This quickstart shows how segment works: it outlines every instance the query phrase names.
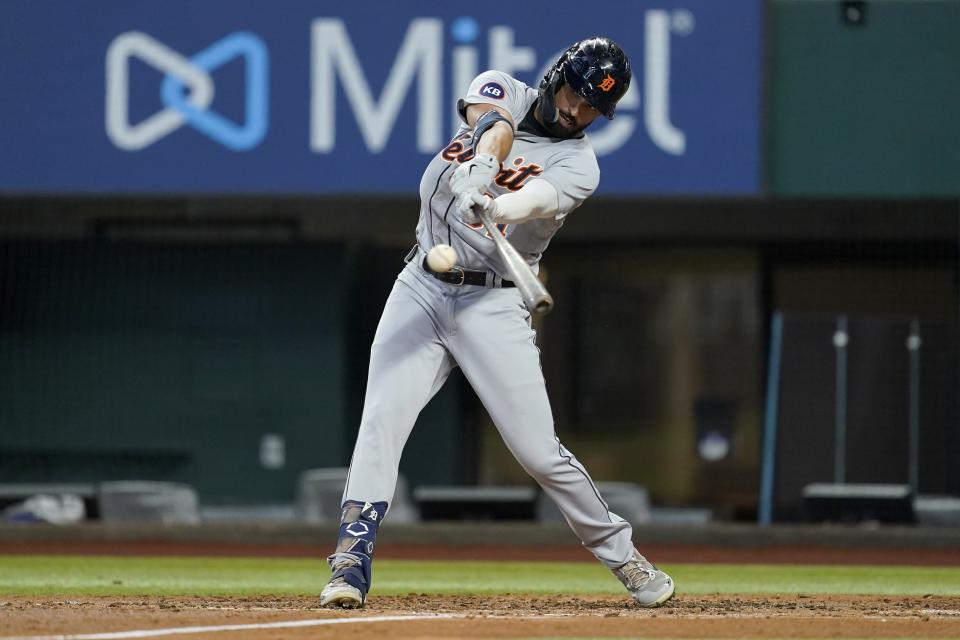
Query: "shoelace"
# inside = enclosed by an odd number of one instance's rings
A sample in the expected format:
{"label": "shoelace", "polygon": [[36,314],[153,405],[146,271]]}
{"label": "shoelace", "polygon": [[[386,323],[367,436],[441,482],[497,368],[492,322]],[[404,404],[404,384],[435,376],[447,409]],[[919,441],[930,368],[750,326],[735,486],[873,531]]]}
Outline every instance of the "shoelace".
{"label": "shoelace", "polygon": [[631,588],[635,589],[639,588],[655,577],[656,573],[655,569],[644,567],[639,561],[633,560],[622,567],[620,569],[624,577]]}
{"label": "shoelace", "polygon": [[[341,569],[357,565],[358,563],[355,561],[348,560],[344,560],[332,566],[332,573],[335,573]],[[343,576],[340,576],[331,580],[329,584],[348,584]]]}

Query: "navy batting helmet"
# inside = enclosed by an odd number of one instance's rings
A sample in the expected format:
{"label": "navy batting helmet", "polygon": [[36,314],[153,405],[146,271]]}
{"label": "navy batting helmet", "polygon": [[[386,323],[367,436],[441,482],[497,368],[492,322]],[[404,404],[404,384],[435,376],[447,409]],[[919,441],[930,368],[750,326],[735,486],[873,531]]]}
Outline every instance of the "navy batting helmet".
{"label": "navy batting helmet", "polygon": [[625,53],[614,41],[604,37],[594,37],[580,41],[569,47],[546,74],[539,87],[541,112],[545,120],[550,123],[557,122],[558,116],[554,96],[557,89],[564,83],[607,118],[613,118],[616,104],[628,90],[632,75],[631,67]]}

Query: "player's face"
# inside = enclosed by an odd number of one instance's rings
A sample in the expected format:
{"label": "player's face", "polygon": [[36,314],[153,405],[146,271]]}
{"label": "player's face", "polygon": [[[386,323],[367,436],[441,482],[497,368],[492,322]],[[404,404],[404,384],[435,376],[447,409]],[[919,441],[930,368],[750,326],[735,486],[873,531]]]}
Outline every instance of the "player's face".
{"label": "player's face", "polygon": [[582,97],[573,92],[565,83],[557,90],[555,100],[559,115],[557,122],[553,125],[554,132],[564,137],[571,137],[577,135],[593,122],[595,118],[599,115],[599,111],[594,108]]}

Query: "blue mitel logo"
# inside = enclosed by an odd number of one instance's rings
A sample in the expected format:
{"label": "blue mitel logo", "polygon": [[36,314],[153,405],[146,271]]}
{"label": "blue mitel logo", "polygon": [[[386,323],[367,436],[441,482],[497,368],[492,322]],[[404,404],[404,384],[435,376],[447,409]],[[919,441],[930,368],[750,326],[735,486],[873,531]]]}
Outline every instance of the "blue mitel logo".
{"label": "blue mitel logo", "polygon": [[[117,147],[131,151],[143,149],[176,130],[185,123],[234,151],[248,150],[258,145],[266,133],[268,126],[268,53],[265,45],[257,36],[246,32],[235,32],[216,42],[188,59],[150,36],[139,32],[127,32],[114,39],[107,51],[106,66],[106,132]],[[245,123],[240,126],[210,109],[214,94],[213,78],[209,74],[236,57],[243,57],[245,64]],[[134,56],[165,74],[160,93],[161,101],[165,108],[136,124],[129,123],[129,59]]]}

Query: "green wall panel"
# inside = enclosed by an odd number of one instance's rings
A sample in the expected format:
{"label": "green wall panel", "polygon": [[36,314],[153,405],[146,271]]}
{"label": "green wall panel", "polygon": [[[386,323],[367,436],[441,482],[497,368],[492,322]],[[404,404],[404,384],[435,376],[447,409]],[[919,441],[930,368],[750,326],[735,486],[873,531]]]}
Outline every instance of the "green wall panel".
{"label": "green wall panel", "polygon": [[933,197],[960,195],[960,0],[875,0],[866,3],[865,22],[855,26],[841,20],[841,3],[833,0],[774,0],[771,5],[769,85],[769,186],[774,195]]}
{"label": "green wall panel", "polygon": [[[88,242],[7,242],[0,247],[0,482],[153,479],[187,482],[195,486],[206,503],[288,502],[293,499],[298,473],[305,468],[342,465],[346,408],[344,370],[346,258],[343,248],[325,245],[183,244]],[[280,469],[263,468],[260,459],[260,439],[267,433],[279,434],[286,442],[286,464]]]}

